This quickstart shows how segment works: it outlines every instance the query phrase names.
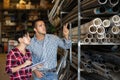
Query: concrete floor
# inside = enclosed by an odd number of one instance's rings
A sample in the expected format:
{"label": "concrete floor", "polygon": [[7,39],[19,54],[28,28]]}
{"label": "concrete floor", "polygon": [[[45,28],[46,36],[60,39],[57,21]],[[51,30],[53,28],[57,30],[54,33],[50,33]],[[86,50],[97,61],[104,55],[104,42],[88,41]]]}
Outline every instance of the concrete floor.
{"label": "concrete floor", "polygon": [[0,80],[9,80],[9,76],[7,75],[5,71],[6,61],[6,54],[5,53],[3,54],[0,53]]}

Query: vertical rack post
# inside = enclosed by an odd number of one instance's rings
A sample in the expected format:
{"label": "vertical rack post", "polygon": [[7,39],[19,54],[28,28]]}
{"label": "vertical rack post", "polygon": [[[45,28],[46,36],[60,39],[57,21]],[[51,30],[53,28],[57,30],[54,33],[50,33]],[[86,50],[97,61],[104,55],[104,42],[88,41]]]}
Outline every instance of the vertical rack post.
{"label": "vertical rack post", "polygon": [[81,54],[79,53],[81,53],[81,49],[80,38],[80,26],[81,22],[80,18],[81,20],[80,11],[80,0],[78,0],[78,80],[82,79],[80,77],[81,73],[80,72],[80,63],[81,57],[80,59]]}
{"label": "vertical rack post", "polygon": [[[70,22],[69,24],[70,36],[70,40],[72,40],[72,30],[71,32],[72,24]],[[72,47],[71,45],[70,52],[70,64],[72,64]]]}

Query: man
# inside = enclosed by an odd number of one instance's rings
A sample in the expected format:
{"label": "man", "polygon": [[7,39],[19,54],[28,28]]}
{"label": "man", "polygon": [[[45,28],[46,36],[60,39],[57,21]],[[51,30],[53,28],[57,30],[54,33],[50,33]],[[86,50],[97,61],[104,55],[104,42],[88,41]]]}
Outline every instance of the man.
{"label": "man", "polygon": [[37,19],[39,20],[35,20],[33,24],[35,33],[34,37],[31,39],[31,43],[28,47],[29,49],[32,53],[32,58],[33,64],[41,62],[42,64],[42,68],[38,69],[36,69],[32,72],[34,72],[33,76],[34,74],[34,80],[58,80],[57,78],[57,74],[55,72],[57,64],[57,52],[58,46],[64,49],[69,49],[71,46],[71,41],[69,39],[69,30],[67,29],[67,25],[69,24],[66,24],[63,28],[64,39],[60,39],[60,38],[56,36],[51,34],[47,34],[46,31],[46,29],[45,22],[42,20]]}

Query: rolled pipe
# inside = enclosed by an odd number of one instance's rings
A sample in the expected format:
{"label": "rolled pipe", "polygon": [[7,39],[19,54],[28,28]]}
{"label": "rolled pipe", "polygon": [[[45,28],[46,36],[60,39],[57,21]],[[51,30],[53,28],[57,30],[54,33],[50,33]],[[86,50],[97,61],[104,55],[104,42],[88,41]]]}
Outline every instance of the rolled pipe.
{"label": "rolled pipe", "polygon": [[120,31],[119,28],[120,27],[114,26],[111,28],[111,32],[114,34],[119,34]]}
{"label": "rolled pipe", "polygon": [[95,26],[91,25],[88,30],[90,32],[88,33],[95,34],[97,30],[97,28]]}
{"label": "rolled pipe", "polygon": [[107,74],[105,75],[109,74],[109,71],[99,66],[98,63],[94,62],[92,62],[92,64],[96,70],[97,69],[99,71],[98,74],[102,75],[105,74],[103,75]]}
{"label": "rolled pipe", "polygon": [[96,40],[98,39],[94,38],[89,39],[92,40],[89,42],[93,43],[96,43],[98,41]]}
{"label": "rolled pipe", "polygon": [[100,7],[90,9],[82,11],[81,14],[83,17],[86,16],[90,16],[101,15],[105,13],[106,9],[104,6],[100,6]]}
{"label": "rolled pipe", "polygon": [[[77,15],[78,10],[78,6],[76,6],[69,12],[70,13],[63,18],[63,23],[65,20],[65,22],[69,21],[73,16],[74,19]],[[75,15],[76,15],[76,16],[75,17]]]}
{"label": "rolled pipe", "polygon": [[114,43],[116,41],[112,38],[106,40],[108,41],[106,42],[110,43]]}
{"label": "rolled pipe", "polygon": [[106,36],[97,34],[96,37],[97,39],[101,39],[106,38],[104,37]]}
{"label": "rolled pipe", "polygon": [[102,24],[105,28],[110,27],[110,20],[106,19],[104,20],[103,20]]}
{"label": "rolled pipe", "polygon": [[81,5],[85,4],[91,1],[92,0],[83,0],[82,2],[81,0]]}
{"label": "rolled pipe", "polygon": [[120,22],[116,23],[113,24],[116,26],[120,26]]}
{"label": "rolled pipe", "polygon": [[109,4],[107,4],[111,7],[113,7],[116,6],[119,2],[119,0],[109,0]]}
{"label": "rolled pipe", "polygon": [[86,38],[93,38],[93,36],[94,35],[90,34],[85,35],[88,37]]}
{"label": "rolled pipe", "polygon": [[115,6],[111,8],[112,13],[119,13],[120,9],[119,11],[119,5]]}
{"label": "rolled pipe", "polygon": [[93,21],[93,25],[96,26],[100,26],[102,24],[102,20],[99,18],[95,18]]}
{"label": "rolled pipe", "polygon": [[114,68],[113,66],[113,71],[115,72],[119,72],[120,70],[119,66],[115,66]]}
{"label": "rolled pipe", "polygon": [[120,10],[119,9],[119,5],[115,5],[117,6],[111,7],[105,6],[106,10],[106,14],[110,14],[113,15],[118,14]]}
{"label": "rolled pipe", "polygon": [[102,20],[100,18],[96,18],[94,19],[89,22],[82,25],[81,28],[82,29],[85,27],[92,25],[94,25],[96,27],[102,25]]}
{"label": "rolled pipe", "polygon": [[90,25],[84,24],[86,25],[82,25],[80,28],[81,32],[80,30],[81,34],[86,34],[90,33],[91,34],[95,34],[97,29],[94,25]]}
{"label": "rolled pipe", "polygon": [[100,35],[106,34],[105,33],[105,28],[102,26],[98,26],[97,28],[97,32],[96,33]]}
{"label": "rolled pipe", "polygon": [[52,9],[48,15],[48,18],[51,18],[56,11],[58,7],[58,5],[60,2],[60,0],[57,0],[55,4]]}
{"label": "rolled pipe", "polygon": [[111,20],[111,23],[116,23],[120,22],[120,17],[117,15],[113,15],[115,16],[112,16],[110,20]]}
{"label": "rolled pipe", "polygon": [[83,42],[86,43],[90,43],[90,38],[85,38]]}
{"label": "rolled pipe", "polygon": [[105,38],[109,39],[110,37],[111,39],[111,34],[105,34]]}
{"label": "rolled pipe", "polygon": [[120,70],[119,66],[113,65],[115,64],[105,63],[107,69],[109,69],[115,72],[119,72]]}
{"label": "rolled pipe", "polygon": [[105,38],[107,39],[114,38],[114,34],[107,33],[106,35],[105,33]]}
{"label": "rolled pipe", "polygon": [[106,43],[107,41],[106,37],[105,39],[104,37],[102,40],[103,43]]}
{"label": "rolled pipe", "polygon": [[[84,4],[81,4],[81,10],[89,9],[97,6],[106,4],[107,2],[107,0],[92,0]],[[91,5],[94,4],[96,5]]]}

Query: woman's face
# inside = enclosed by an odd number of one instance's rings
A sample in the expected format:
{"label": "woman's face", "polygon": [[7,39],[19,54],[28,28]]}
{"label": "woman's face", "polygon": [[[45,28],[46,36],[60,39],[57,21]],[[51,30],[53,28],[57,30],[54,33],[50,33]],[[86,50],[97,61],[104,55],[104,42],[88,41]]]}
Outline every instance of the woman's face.
{"label": "woman's face", "polygon": [[23,43],[27,45],[28,45],[30,44],[30,40],[26,37],[21,38],[23,39]]}
{"label": "woman's face", "polygon": [[22,39],[22,41],[24,44],[29,45],[31,40],[28,32]]}

